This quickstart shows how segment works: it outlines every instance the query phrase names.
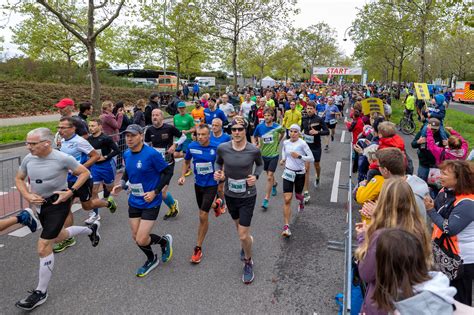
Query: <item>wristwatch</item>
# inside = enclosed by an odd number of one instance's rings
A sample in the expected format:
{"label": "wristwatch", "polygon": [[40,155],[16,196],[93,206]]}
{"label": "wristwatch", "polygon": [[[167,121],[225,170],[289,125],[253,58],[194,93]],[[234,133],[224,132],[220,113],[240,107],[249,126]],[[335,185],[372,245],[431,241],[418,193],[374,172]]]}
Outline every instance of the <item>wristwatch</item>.
{"label": "wristwatch", "polygon": [[69,190],[74,194],[77,192],[77,189],[73,188],[72,186]]}

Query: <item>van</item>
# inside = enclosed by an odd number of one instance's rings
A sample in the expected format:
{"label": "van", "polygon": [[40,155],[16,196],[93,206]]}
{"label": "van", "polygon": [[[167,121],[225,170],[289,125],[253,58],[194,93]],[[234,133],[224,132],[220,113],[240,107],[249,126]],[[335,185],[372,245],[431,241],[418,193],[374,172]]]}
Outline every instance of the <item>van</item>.
{"label": "van", "polygon": [[456,82],[456,88],[454,93],[453,98],[454,101],[463,103],[465,102],[470,103],[474,103],[474,82],[472,81],[460,81]]}

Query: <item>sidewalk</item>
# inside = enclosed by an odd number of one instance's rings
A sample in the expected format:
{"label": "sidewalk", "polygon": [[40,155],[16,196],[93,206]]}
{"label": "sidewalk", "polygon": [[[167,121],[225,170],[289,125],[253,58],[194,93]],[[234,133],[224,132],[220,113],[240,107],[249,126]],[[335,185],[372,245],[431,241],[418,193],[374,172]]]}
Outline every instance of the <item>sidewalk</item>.
{"label": "sidewalk", "polygon": [[49,115],[29,116],[25,117],[5,118],[0,119],[0,127],[20,125],[29,123],[44,122],[58,121],[61,115],[57,114],[51,114]]}

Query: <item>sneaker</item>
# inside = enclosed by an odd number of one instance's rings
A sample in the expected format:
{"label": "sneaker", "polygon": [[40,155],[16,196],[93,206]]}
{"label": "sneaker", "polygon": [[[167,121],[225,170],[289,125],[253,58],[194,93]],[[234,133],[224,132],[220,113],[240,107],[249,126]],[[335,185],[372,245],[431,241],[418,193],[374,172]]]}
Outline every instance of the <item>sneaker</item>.
{"label": "sneaker", "polygon": [[109,196],[107,199],[107,201],[111,204],[108,206],[108,210],[109,209],[111,213],[115,213],[115,212],[117,209],[117,205],[115,201],[112,196]]}
{"label": "sneaker", "polygon": [[167,242],[165,247],[162,247],[162,262],[166,263],[167,262],[172,258],[173,251],[172,244],[172,236],[169,234],[166,235],[162,237],[165,238]]}
{"label": "sneaker", "polygon": [[95,213],[96,212],[91,211],[88,218],[85,220],[84,221],[85,224],[90,225],[97,221],[101,219],[100,215]]}
{"label": "sneaker", "polygon": [[220,198],[216,198],[214,210],[215,212],[215,216],[217,217],[226,212],[226,208],[224,204],[223,205],[223,200]]}
{"label": "sneaker", "polygon": [[304,202],[300,202],[298,205],[297,211],[299,212],[297,213],[303,212],[304,208]]}
{"label": "sneaker", "polygon": [[304,194],[304,203],[308,203],[311,197],[310,196],[308,191],[305,191]]}
{"label": "sneaker", "polygon": [[191,263],[197,264],[200,263],[202,256],[202,249],[197,246],[194,248],[194,252],[191,258]]}
{"label": "sneaker", "polygon": [[96,247],[99,243],[100,239],[100,235],[98,232],[98,231],[100,227],[100,223],[99,221],[95,221],[90,227],[90,228],[92,231],[92,232],[89,236],[90,239],[93,247]]}
{"label": "sneaker", "polygon": [[175,200],[175,202],[164,216],[163,219],[166,220],[170,218],[176,217],[179,213],[179,207],[178,200]]}
{"label": "sneaker", "polygon": [[191,175],[192,174],[192,170],[190,169],[189,168],[185,174],[185,177],[187,177]]}
{"label": "sneaker", "polygon": [[29,311],[32,310],[38,306],[42,305],[47,300],[48,294],[47,292],[43,293],[42,292],[38,290],[33,290],[35,291],[29,291],[30,295],[24,299],[23,299],[19,301],[15,304],[18,308]]}
{"label": "sneaker", "polygon": [[324,149],[324,151],[328,151],[329,150],[329,146],[327,144]]}
{"label": "sneaker", "polygon": [[147,260],[144,265],[137,270],[136,276],[139,277],[143,277],[145,276],[159,265],[159,261],[156,254],[155,253],[154,259],[150,261],[151,260]]}
{"label": "sneaker", "polygon": [[274,183],[276,184],[272,186],[272,193],[271,191],[272,196],[276,196],[277,194],[277,189],[276,189],[278,185],[278,183]]}
{"label": "sneaker", "polygon": [[76,244],[76,241],[74,237],[72,237],[60,242],[55,244],[53,248],[53,252],[56,253],[62,252],[63,251],[67,248],[72,246]]}
{"label": "sneaker", "polygon": [[250,258],[248,259],[244,259],[244,266],[243,270],[242,281],[246,284],[250,284],[254,280],[253,263],[252,259]]}
{"label": "sneaker", "polygon": [[37,230],[38,224],[38,222],[33,212],[30,208],[27,208],[23,210],[17,215],[18,224],[19,223],[28,227],[31,231],[33,233]]}
{"label": "sneaker", "polygon": [[262,207],[265,211],[266,210],[268,209],[268,205],[269,201],[266,199],[264,199],[262,203]]}
{"label": "sneaker", "polygon": [[284,225],[283,230],[281,234],[284,237],[289,238],[291,236],[291,232],[289,228],[289,225]]}
{"label": "sneaker", "polygon": [[317,188],[319,187],[320,180],[319,177],[316,177],[314,184],[314,187]]}
{"label": "sneaker", "polygon": [[331,140],[333,143],[334,139],[334,135],[331,135]]}

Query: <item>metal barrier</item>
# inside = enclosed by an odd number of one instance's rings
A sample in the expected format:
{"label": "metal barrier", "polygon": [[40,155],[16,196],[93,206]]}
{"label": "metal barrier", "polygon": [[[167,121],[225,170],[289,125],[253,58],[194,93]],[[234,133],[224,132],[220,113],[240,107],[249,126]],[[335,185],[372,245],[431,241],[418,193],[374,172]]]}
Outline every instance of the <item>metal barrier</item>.
{"label": "metal barrier", "polygon": [[344,233],[344,241],[328,241],[328,249],[344,252],[344,269],[343,307],[342,314],[351,314],[351,293],[352,271],[352,258],[353,246],[352,241],[353,237],[352,206],[352,191],[353,187],[352,180],[352,174],[353,152],[352,141],[350,141],[349,171],[349,178],[347,186],[343,187],[348,189],[348,195],[347,214],[346,219],[347,227]]}
{"label": "metal barrier", "polygon": [[0,218],[3,218],[23,209],[24,201],[20,193],[16,190],[15,183],[15,176],[21,162],[21,156],[16,156],[3,159],[0,159]]}

